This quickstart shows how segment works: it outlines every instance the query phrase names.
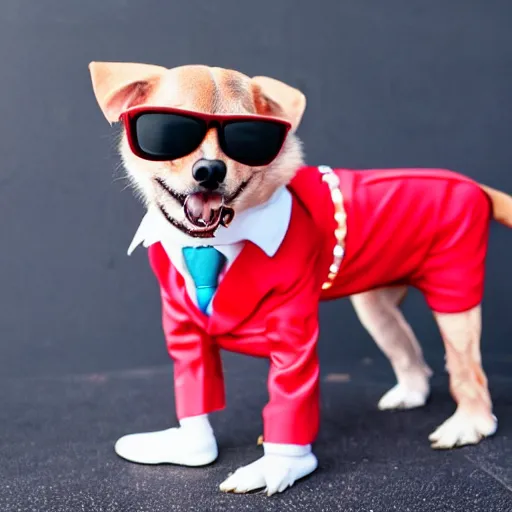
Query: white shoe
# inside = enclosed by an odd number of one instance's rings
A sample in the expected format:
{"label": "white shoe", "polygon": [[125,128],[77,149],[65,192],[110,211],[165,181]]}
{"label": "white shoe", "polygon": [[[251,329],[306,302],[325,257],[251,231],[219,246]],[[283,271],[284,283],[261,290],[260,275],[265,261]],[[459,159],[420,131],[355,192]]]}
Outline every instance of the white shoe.
{"label": "white shoe", "polygon": [[265,455],[253,463],[238,469],[219,485],[220,490],[225,492],[246,493],[263,487],[268,496],[282,492],[293,485],[296,481],[312,473],[318,467],[318,462],[309,445],[304,446],[294,445],[284,445],[264,443]]}
{"label": "white shoe", "polygon": [[[206,418],[206,423],[198,426],[196,421],[194,425],[186,424],[178,428],[171,428],[166,430],[154,432],[134,434],[121,437],[115,444],[115,452],[121,457],[132,462],[143,464],[160,464],[165,463],[189,466],[202,466],[212,463],[218,456],[217,444],[211,428]],[[192,420],[190,417],[187,421]]]}

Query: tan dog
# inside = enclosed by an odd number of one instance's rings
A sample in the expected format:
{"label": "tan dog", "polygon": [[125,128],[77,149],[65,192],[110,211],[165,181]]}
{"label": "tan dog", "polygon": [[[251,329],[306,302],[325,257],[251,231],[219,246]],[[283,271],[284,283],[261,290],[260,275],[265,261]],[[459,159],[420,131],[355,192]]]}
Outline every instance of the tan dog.
{"label": "tan dog", "polygon": [[[169,106],[202,113],[251,114],[269,115],[285,119],[291,123],[292,128],[277,158],[265,168],[246,166],[226,157],[220,147],[215,130],[210,130],[198,148],[187,156],[171,161],[148,161],[133,155],[124,134],[120,143],[120,152],[131,181],[148,208],[158,205],[165,211],[167,220],[189,237],[203,237],[209,230],[191,223],[184,213],[183,201],[196,185],[190,170],[199,159],[220,160],[226,163],[227,173],[222,189],[225,204],[234,210],[235,216],[252,207],[265,203],[278,188],[288,184],[303,163],[301,144],[295,134],[305,108],[305,96],[297,90],[271,78],[262,77],[250,78],[235,71],[203,66],[185,66],[173,69],[141,64],[95,62],[90,65],[93,87],[98,102],[109,123],[117,122],[122,112],[137,105]],[[482,437],[492,435],[497,427],[480,355],[481,310],[478,306],[466,312],[454,314],[435,313],[445,345],[451,392],[458,406],[456,413],[429,436],[435,448],[446,448],[478,442]],[[424,405],[428,396],[430,371],[424,360],[418,341],[398,307],[407,290],[407,286],[394,286],[353,294],[351,299],[360,320],[390,361],[397,377],[397,384],[378,402],[381,409],[413,408]],[[282,490],[296,479],[314,470],[315,464],[310,464],[307,469],[299,470],[291,476],[268,477],[269,470],[251,465],[238,471],[223,484],[223,489],[242,492],[266,485],[270,493]],[[503,193],[484,187],[492,200],[495,218],[512,227],[512,199]],[[290,472],[293,464],[283,465],[283,471]],[[140,462],[143,457],[126,457]]]}

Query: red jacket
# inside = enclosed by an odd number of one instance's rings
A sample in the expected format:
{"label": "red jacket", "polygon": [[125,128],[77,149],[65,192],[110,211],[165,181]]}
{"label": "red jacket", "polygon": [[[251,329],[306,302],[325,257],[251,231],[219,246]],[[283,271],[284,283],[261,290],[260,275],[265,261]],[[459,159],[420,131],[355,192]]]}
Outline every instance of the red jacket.
{"label": "red jacket", "polygon": [[188,296],[183,278],[172,265],[160,243],[149,246],[150,263],[160,285],[163,307],[163,326],[169,353],[174,361],[175,394],[178,418],[213,412],[225,406],[224,384],[219,349],[224,349],[250,355],[270,358],[269,401],[263,412],[265,442],[310,444],[317,435],[319,423],[319,370],[316,346],[319,331],[318,318],[318,301],[337,298],[385,285],[404,282],[420,287],[433,310],[444,312],[462,311],[479,304],[483,290],[483,275],[490,210],[488,198],[474,182],[458,174],[437,170],[361,171],[337,170],[347,215],[347,230],[345,254],[338,276],[330,289],[322,292],[321,287],[327,276],[335,243],[334,230],[336,226],[330,192],[316,168],[302,168],[289,187],[293,197],[291,220],[287,233],[276,255],[271,258],[255,245],[248,242],[221,282],[213,300],[213,314],[209,317],[203,314]]}

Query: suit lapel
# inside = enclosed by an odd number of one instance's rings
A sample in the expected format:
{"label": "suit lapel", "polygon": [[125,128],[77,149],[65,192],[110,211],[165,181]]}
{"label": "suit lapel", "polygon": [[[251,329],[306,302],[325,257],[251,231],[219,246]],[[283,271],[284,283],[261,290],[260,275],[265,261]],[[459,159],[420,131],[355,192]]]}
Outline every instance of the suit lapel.
{"label": "suit lapel", "polygon": [[207,325],[209,320],[208,316],[201,311],[189,295],[187,289],[184,277],[180,273],[171,263],[172,271],[169,289],[169,293],[171,293],[175,300],[183,306],[190,316],[194,323],[204,329]]}
{"label": "suit lapel", "polygon": [[224,334],[234,330],[238,325],[250,317],[259,304],[272,287],[272,278],[273,272],[268,267],[274,262],[263,251],[251,242],[246,242],[244,247],[229,269],[219,285],[213,300],[213,312],[208,322],[208,332],[213,335]]}

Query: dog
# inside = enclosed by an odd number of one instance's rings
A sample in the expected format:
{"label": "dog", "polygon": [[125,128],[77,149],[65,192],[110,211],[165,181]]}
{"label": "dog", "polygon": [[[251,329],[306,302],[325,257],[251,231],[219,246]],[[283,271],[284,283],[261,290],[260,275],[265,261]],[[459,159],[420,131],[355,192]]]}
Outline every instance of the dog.
{"label": "dog", "polygon": [[232,70],[196,65],[173,68],[133,63],[92,62],[89,67],[96,100],[109,123],[122,122],[119,150],[126,172],[148,210],[129,249],[129,254],[141,243],[148,248],[150,264],[160,285],[163,325],[168,351],[173,360],[178,427],[158,432],[127,435],[118,440],[114,449],[123,459],[146,464],[171,463],[197,467],[214,462],[219,452],[207,414],[225,407],[220,348],[269,359],[269,401],[264,410],[263,458],[237,470],[219,485],[221,490],[241,493],[262,488],[270,495],[284,490],[317,468],[317,460],[311,448],[319,427],[319,372],[316,352],[319,301],[349,296],[363,325],[389,359],[398,383],[379,400],[379,409],[408,409],[424,405],[429,394],[430,369],[425,362],[418,341],[398,308],[410,285],[421,290],[440,328],[456,411],[429,438],[434,449],[474,444],[496,432],[497,424],[480,356],[481,306],[489,225],[492,218],[512,228],[512,197],[452,171],[437,169],[352,170],[305,166],[297,130],[306,107],[306,97],[295,88],[268,77],[250,77]]}

